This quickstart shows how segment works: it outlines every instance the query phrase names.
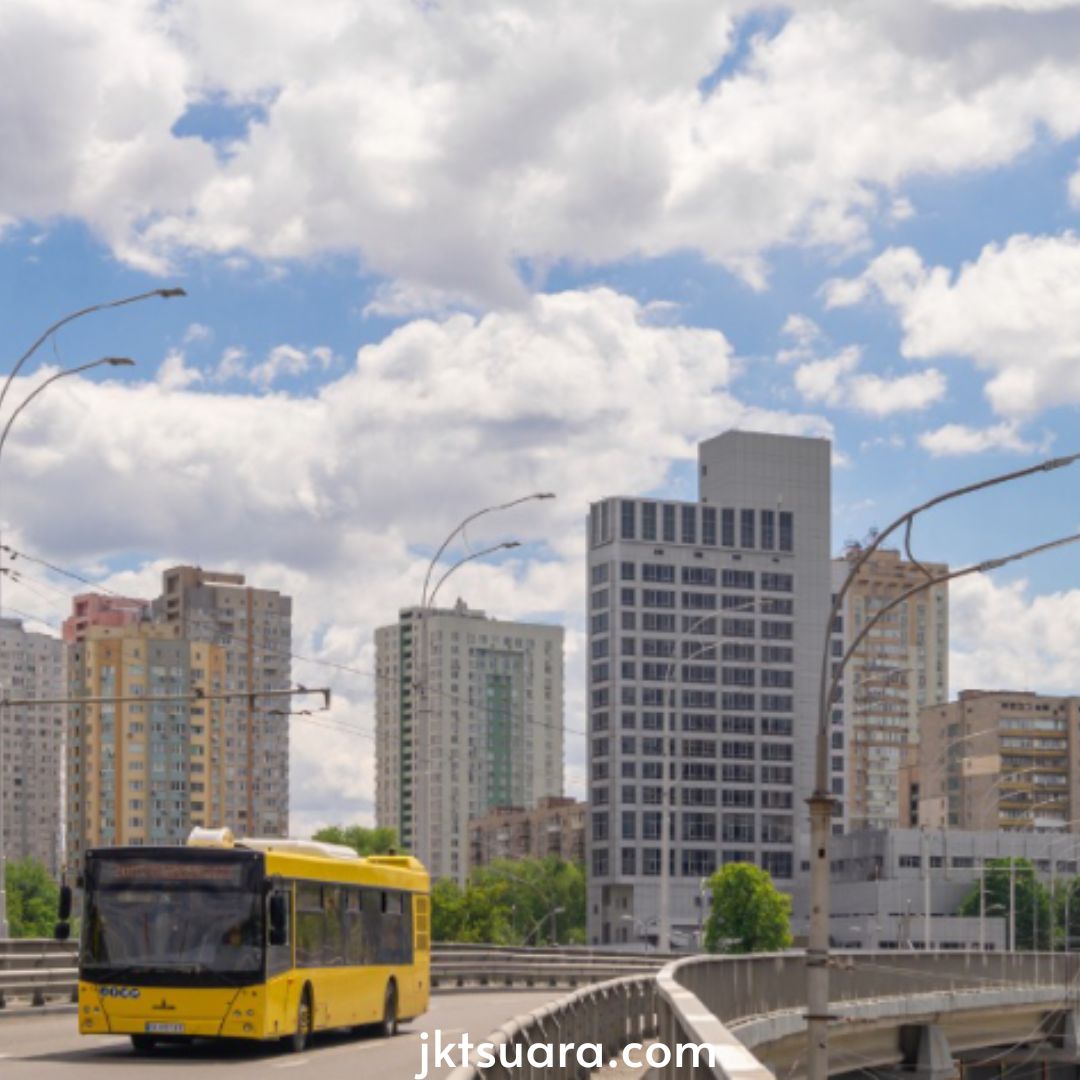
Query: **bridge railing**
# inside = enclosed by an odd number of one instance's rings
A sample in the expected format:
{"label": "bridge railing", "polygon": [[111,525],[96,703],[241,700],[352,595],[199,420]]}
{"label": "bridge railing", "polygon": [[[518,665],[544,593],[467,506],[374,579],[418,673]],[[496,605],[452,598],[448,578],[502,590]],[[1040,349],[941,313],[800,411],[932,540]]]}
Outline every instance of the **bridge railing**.
{"label": "bridge railing", "polygon": [[[449,1080],[577,1080],[592,1071],[581,1066],[576,1053],[562,1054],[562,1048],[599,1044],[603,1047],[605,1061],[629,1043],[646,1041],[657,1032],[657,986],[655,974],[616,979],[576,991],[508,1022],[491,1034],[487,1039],[494,1062],[486,1065],[480,1063],[481,1055],[475,1051],[469,1064],[460,1066],[451,1073]],[[550,1060],[545,1052],[530,1057],[530,1047],[553,1048],[555,1056]]]}
{"label": "bridge railing", "polygon": [[[653,973],[671,957],[656,953],[631,954],[582,948],[526,949],[485,945],[452,945],[437,945],[432,954],[431,981],[433,992],[498,987],[510,989],[542,986],[572,988],[628,976]],[[0,1009],[13,999],[27,999],[40,1006],[49,998],[72,998],[77,988],[77,950],[69,943],[60,944],[47,939],[26,939],[0,942]]]}
{"label": "bridge railing", "polygon": [[[740,1042],[739,1027],[753,1020],[786,1012],[801,1015],[806,1003],[804,955],[793,953],[690,957],[667,965],[657,976],[659,1040],[672,1049],[682,1045],[710,1045],[716,1048],[716,1065],[671,1062],[667,1069],[654,1070],[653,1077],[695,1080],[717,1080],[738,1074],[740,1080],[770,1080],[772,1073]],[[1023,987],[1059,990],[1062,998],[1074,997],[1080,974],[1080,954],[940,952],[833,953],[830,980],[830,1005],[955,992],[990,991]]]}

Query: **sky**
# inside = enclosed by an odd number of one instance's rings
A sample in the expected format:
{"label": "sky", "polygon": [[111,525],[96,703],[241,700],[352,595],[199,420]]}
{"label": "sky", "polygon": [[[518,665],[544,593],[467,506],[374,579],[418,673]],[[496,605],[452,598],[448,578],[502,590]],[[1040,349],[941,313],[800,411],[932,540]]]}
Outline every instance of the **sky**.
{"label": "sky", "polygon": [[[151,299],[77,319],[40,347],[13,385],[6,412],[54,371],[114,355],[136,363],[71,377],[42,393],[12,427],[0,464],[3,540],[25,557],[3,583],[3,613],[55,628],[85,581],[132,595],[156,595],[163,567],[182,562],[235,571],[294,596],[294,679],[334,689],[331,713],[292,721],[292,831],[373,818],[373,630],[418,600],[426,565],[445,535],[470,511],[544,490],[558,498],[490,516],[468,536],[474,546],[518,539],[522,548],[460,569],[445,595],[497,615],[567,626],[567,791],[584,792],[584,519],[589,502],[614,493],[694,498],[696,443],[731,427],[831,438],[833,445],[833,543],[836,551],[937,493],[1080,449],[1080,2],[1073,0],[598,1],[434,0],[81,0],[7,0],[0,8],[0,293],[9,366],[58,317],[99,302],[179,285],[186,299]],[[952,590],[951,686],[1080,692],[1080,546],[958,582]],[[1080,464],[962,500],[919,521],[914,552],[960,567],[1078,530]]]}

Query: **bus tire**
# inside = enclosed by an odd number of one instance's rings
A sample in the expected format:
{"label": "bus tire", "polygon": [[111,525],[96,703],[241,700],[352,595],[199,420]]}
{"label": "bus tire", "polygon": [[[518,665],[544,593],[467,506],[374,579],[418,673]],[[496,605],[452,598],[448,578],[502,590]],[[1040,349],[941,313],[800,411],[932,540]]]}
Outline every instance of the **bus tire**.
{"label": "bus tire", "polygon": [[298,1006],[296,1030],[287,1040],[290,1050],[295,1053],[301,1053],[306,1049],[313,1027],[313,1002],[310,984],[306,984],[303,989]]}
{"label": "bus tire", "polygon": [[156,1039],[152,1036],[144,1034],[132,1034],[130,1037],[134,1052],[137,1054],[147,1054],[152,1052],[156,1046]]}
{"label": "bus tire", "polygon": [[387,985],[384,1001],[383,1017],[377,1028],[379,1037],[390,1038],[397,1034],[398,1024],[398,1004],[396,983],[392,978]]}

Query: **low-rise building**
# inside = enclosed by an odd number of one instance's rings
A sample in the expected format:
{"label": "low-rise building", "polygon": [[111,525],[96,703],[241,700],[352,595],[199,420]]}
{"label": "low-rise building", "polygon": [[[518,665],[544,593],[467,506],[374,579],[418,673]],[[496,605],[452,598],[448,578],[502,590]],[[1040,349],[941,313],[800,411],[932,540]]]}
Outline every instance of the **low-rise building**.
{"label": "low-rise building", "polygon": [[473,867],[486,865],[497,859],[543,858],[554,855],[564,860],[585,865],[585,827],[587,804],[569,798],[548,797],[540,799],[536,808],[496,808],[480,818],[472,819],[469,824],[471,863]]}

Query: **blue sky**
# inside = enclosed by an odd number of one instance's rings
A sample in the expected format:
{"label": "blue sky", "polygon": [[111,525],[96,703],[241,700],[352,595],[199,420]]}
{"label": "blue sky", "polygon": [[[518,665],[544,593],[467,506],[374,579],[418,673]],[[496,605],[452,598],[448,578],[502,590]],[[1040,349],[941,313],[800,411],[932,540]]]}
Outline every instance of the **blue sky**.
{"label": "blue sky", "polygon": [[[65,311],[177,282],[187,299],[148,302],[81,320],[39,352],[42,367],[126,354],[138,365],[115,380],[70,380],[29,409],[5,455],[0,517],[17,545],[113,587],[150,592],[163,565],[182,560],[236,568],[296,596],[298,651],[371,672],[373,630],[416,596],[427,554],[468,510],[543,488],[560,498],[493,521],[476,539],[521,537],[524,553],[460,573],[462,594],[495,614],[564,621],[569,628],[568,726],[582,728],[582,520],[588,500],[620,492],[689,494],[696,441],[732,425],[834,438],[834,547],[940,491],[1077,448],[1080,356],[1080,4],[1064,0],[886,0],[872,5],[675,1],[659,16],[647,2],[533,5],[487,0],[466,16],[438,5],[316,3],[299,23],[288,6],[87,2],[71,35],[64,5],[17,0],[0,12],[0,45],[13,75],[0,120],[10,152],[0,170],[0,276],[10,354]],[[1072,690],[1071,659],[1080,643],[1079,551],[1063,551],[954,592],[953,690],[999,678],[1037,689]],[[959,565],[1077,530],[1080,466],[945,509],[918,527],[918,554]],[[371,814],[371,745],[372,707],[372,678],[339,673],[338,732],[295,730],[294,813],[296,827]],[[73,581],[59,575],[5,601],[55,622]],[[571,738],[567,781],[579,793],[584,752]],[[58,67],[43,79],[20,59],[38,51]],[[331,670],[310,664],[296,675],[309,683]]]}

